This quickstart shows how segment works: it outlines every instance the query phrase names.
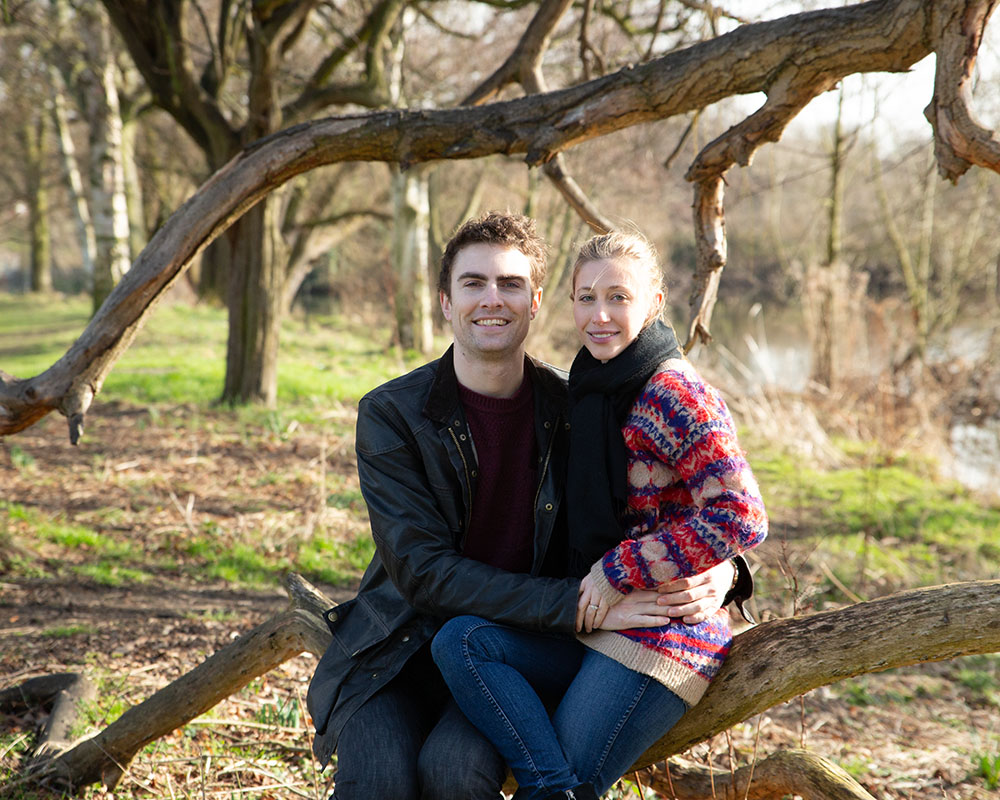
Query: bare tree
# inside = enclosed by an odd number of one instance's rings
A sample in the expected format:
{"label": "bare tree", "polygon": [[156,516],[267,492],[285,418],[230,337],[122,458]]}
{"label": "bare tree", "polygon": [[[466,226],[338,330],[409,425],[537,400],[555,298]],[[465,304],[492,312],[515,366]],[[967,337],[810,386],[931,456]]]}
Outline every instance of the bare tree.
{"label": "bare tree", "polygon": [[938,170],[954,182],[973,164],[1000,171],[1000,140],[976,122],[968,105],[966,88],[984,28],[995,5],[989,0],[876,0],[856,6],[812,12],[745,26],[717,38],[576,86],[497,104],[442,110],[396,110],[338,117],[304,124],[252,143],[208,181],[156,234],[99,314],[61,360],[41,375],[22,380],[0,373],[0,433],[17,432],[56,408],[70,418],[71,440],[78,438],[83,417],[119,354],[127,347],[150,304],[172,283],[196,255],[250,209],[262,214],[260,201],[295,176],[324,164],[363,160],[410,164],[441,159],[477,158],[496,153],[524,154],[529,164],[544,164],[572,145],[633,125],[686,113],[738,93],[765,91],[768,98],[760,109],[703,148],[686,174],[694,185],[695,233],[699,257],[688,340],[710,336],[710,317],[726,255],[724,200],[725,173],[737,164],[747,164],[761,144],[779,139],[787,123],[814,97],[835,85],[844,75],[868,71],[904,70],[933,50],[937,55],[935,90],[926,114],[934,127]]}

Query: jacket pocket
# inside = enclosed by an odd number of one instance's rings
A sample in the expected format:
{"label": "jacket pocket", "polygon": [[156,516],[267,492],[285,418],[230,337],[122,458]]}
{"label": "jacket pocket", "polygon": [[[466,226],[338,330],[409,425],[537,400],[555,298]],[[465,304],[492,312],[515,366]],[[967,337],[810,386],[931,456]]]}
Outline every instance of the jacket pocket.
{"label": "jacket pocket", "polygon": [[334,643],[346,657],[353,658],[382,642],[390,635],[390,629],[362,597],[356,597],[326,612],[326,620],[332,634]]}

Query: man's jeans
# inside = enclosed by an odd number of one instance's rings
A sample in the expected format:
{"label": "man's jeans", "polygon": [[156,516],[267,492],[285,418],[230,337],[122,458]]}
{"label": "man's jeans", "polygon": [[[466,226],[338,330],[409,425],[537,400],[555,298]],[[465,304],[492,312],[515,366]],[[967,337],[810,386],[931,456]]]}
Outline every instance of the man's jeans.
{"label": "man's jeans", "polygon": [[348,721],[339,738],[333,800],[499,800],[501,787],[506,777],[506,766],[496,749],[473,727],[451,699],[427,651],[423,649],[413,657],[400,675],[365,703]]}
{"label": "man's jeans", "polygon": [[469,615],[447,621],[433,641],[432,654],[458,705],[504,756],[520,786],[516,799],[532,800],[585,783],[591,783],[599,795],[612,786],[643,752],[675,724],[687,707],[678,697],[654,679],[634,671],[568,637],[513,629]]}

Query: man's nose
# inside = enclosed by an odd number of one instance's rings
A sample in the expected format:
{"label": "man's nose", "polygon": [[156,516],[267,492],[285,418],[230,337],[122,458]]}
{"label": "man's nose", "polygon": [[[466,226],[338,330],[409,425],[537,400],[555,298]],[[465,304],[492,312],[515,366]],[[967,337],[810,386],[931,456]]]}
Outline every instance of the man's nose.
{"label": "man's nose", "polygon": [[493,283],[486,285],[481,302],[484,306],[494,307],[502,304],[502,298],[497,285]]}

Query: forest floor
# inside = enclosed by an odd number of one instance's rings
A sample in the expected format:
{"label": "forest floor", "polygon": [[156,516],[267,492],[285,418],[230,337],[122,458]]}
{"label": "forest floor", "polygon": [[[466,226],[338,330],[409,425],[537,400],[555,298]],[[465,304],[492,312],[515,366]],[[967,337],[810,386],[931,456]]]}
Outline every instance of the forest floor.
{"label": "forest floor", "polygon": [[[55,415],[0,445],[0,690],[41,674],[69,671],[87,672],[100,684],[100,699],[87,716],[91,731],[198,664],[207,655],[287,606],[279,575],[303,537],[317,534],[349,544],[366,536],[363,508],[359,510],[350,435],[338,437],[297,426],[268,430],[224,423],[216,416],[182,406],[152,413],[122,404],[97,403],[80,447],[68,445],[63,419]],[[997,795],[986,786],[1000,764],[1000,717],[997,713],[997,661],[969,658],[866,676],[821,689],[751,719],[686,755],[699,762],[710,758],[725,769],[788,747],[806,747],[838,763],[880,800],[978,800]],[[139,753],[116,794],[130,797],[325,798],[332,779],[313,762],[304,696],[316,659],[305,654],[284,664],[202,717]],[[25,752],[43,711],[0,717],[0,779],[10,796],[34,796],[17,788],[17,759]],[[320,587],[338,602],[350,596],[360,573],[356,569]],[[270,561],[256,562],[238,544],[268,553]],[[211,538],[229,543],[227,550],[211,550]],[[227,558],[234,573],[219,569]]]}

